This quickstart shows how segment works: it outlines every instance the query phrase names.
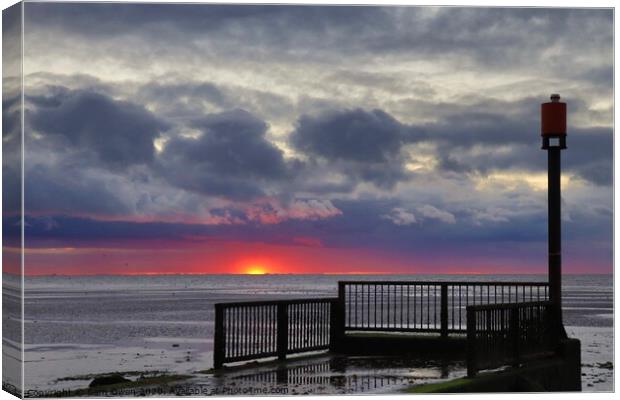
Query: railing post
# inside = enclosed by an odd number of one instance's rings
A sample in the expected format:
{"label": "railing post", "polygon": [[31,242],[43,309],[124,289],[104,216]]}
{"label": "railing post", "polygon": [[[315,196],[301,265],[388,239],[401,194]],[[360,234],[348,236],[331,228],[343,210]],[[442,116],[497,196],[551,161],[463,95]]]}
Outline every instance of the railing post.
{"label": "railing post", "polygon": [[329,347],[330,351],[338,351],[341,340],[341,325],[342,317],[340,308],[340,304],[339,300],[330,301],[330,330]]}
{"label": "railing post", "polygon": [[331,303],[332,311],[330,318],[331,329],[330,334],[330,350],[334,351],[334,350],[338,351],[343,343],[345,328],[346,309],[345,298],[345,282],[338,282],[338,299],[334,302]]}
{"label": "railing post", "polygon": [[441,283],[441,302],[440,306],[441,308],[440,312],[441,330],[441,337],[448,337],[448,285],[445,283]]}
{"label": "railing post", "polygon": [[470,307],[466,307],[466,317],[467,323],[466,327],[467,331],[467,377],[474,377],[477,372],[476,347],[476,318],[475,311]]}
{"label": "railing post", "polygon": [[513,365],[518,366],[520,362],[520,353],[519,342],[520,338],[519,325],[520,324],[519,317],[519,310],[518,306],[515,306],[510,309],[510,316],[509,327],[510,337],[512,342],[513,360]]}
{"label": "railing post", "polygon": [[279,360],[285,360],[288,346],[288,304],[284,302],[277,303],[277,325],[276,336],[277,334],[276,346],[277,356]]}
{"label": "railing post", "polygon": [[222,304],[215,304],[215,316],[214,339],[214,350],[213,357],[214,368],[220,368],[223,366],[225,355],[225,345],[226,347],[224,328],[225,330],[224,321],[224,308]]}

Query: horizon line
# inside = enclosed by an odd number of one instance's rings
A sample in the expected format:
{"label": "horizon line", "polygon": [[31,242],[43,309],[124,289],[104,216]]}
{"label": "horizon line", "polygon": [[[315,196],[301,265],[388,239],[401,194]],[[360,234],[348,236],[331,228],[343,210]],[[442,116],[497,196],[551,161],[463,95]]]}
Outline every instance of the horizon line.
{"label": "horizon line", "polygon": [[[546,273],[531,273],[526,272],[522,273],[482,273],[478,272],[466,273],[393,273],[371,272],[338,272],[334,273],[330,272],[324,273],[269,273],[259,274],[237,273],[155,273],[151,272],[137,273],[121,273],[67,274],[60,273],[48,274],[17,274],[7,271],[3,271],[3,275],[9,275],[17,277],[100,277],[118,276],[120,277],[127,276],[222,276],[226,275],[235,276],[288,276],[292,275],[303,276],[325,276],[348,275],[354,275],[358,276],[365,275],[371,276],[384,275],[474,275],[478,276],[507,275],[522,275],[526,276],[541,275],[549,275]],[[564,273],[561,275],[613,275],[613,272],[571,273]]]}

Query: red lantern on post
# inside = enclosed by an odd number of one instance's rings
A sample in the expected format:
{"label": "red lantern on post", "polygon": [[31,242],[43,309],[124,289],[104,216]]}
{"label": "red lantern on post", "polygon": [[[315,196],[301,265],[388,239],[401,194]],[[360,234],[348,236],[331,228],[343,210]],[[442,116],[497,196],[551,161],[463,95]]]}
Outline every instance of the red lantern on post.
{"label": "red lantern on post", "polygon": [[567,111],[566,103],[560,102],[560,94],[554,94],[550,96],[551,102],[541,104],[541,135],[543,138],[543,149],[547,149],[551,146],[555,145],[562,149],[566,149]]}

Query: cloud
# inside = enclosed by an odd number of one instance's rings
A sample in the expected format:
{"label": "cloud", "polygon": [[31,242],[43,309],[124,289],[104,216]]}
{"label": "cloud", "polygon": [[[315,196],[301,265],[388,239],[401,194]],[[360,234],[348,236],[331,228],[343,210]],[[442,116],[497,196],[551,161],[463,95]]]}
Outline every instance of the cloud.
{"label": "cloud", "polygon": [[320,161],[326,161],[330,167],[341,170],[353,179],[371,182],[378,187],[389,188],[399,181],[406,179],[401,150],[404,126],[390,115],[380,110],[367,111],[360,109],[327,112],[314,116],[303,115],[299,118],[290,138],[291,144],[300,152]]}
{"label": "cloud", "polygon": [[250,221],[259,222],[262,224],[278,224],[287,220],[310,220],[312,221],[331,218],[342,214],[343,213],[328,200],[310,199],[296,199],[288,204],[283,204],[279,201],[274,199],[254,202],[245,208],[245,214]]}
{"label": "cloud", "polygon": [[390,213],[383,216],[385,218],[391,221],[396,225],[408,225],[415,224],[417,221],[414,214],[402,208],[397,208],[392,209]]}
{"label": "cloud", "polygon": [[124,168],[130,165],[152,163],[155,154],[154,139],[170,127],[141,106],[125,101],[113,99],[105,95],[86,90],[64,90],[58,90],[47,97],[29,97],[29,101],[37,106],[33,111],[29,112],[27,118],[33,128],[42,133],[50,135],[58,135],[65,139],[67,143],[76,148],[92,151],[100,161],[110,166]]}
{"label": "cloud", "polygon": [[455,224],[456,222],[455,216],[449,212],[437,209],[436,207],[429,205],[424,205],[417,208],[418,214],[427,219],[433,219],[450,224]]}
{"label": "cloud", "polygon": [[167,142],[163,151],[158,158],[158,170],[172,185],[203,194],[227,196],[234,199],[249,199],[265,195],[268,185],[286,178],[292,173],[284,159],[282,151],[264,137],[268,127],[265,122],[244,110],[234,110],[215,114],[211,114],[193,122],[192,126],[200,131],[198,137],[176,137]]}
{"label": "cloud", "polygon": [[292,133],[292,143],[298,149],[304,152],[331,160],[342,160],[366,163],[386,163],[400,151],[402,125],[392,117],[381,110],[365,111],[360,109],[338,112],[326,113],[318,117],[302,116],[298,121],[296,130]]}

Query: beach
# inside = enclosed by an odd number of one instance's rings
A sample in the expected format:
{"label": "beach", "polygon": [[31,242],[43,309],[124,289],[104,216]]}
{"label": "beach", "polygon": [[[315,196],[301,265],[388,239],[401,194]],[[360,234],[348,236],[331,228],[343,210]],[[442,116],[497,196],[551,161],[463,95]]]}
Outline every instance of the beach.
{"label": "beach", "polygon": [[[252,391],[264,394],[325,393],[393,393],[407,386],[465,375],[465,365],[440,365],[427,362],[354,358],[344,360],[326,356],[291,363],[286,380],[277,379],[277,371],[267,366],[221,377],[208,372],[212,365],[214,304],[219,302],[287,298],[335,296],[338,280],[376,279],[376,276],[288,275],[164,275],[160,276],[66,276],[28,277],[25,281],[25,381],[32,397],[53,390],[73,390],[87,387],[95,376],[117,372],[131,378],[179,376],[177,391],[195,390],[201,392],[177,394],[247,394]],[[613,391],[613,289],[611,275],[570,275],[563,278],[564,320],[568,335],[581,340],[583,391]],[[543,281],[545,276],[483,276],[429,275],[407,276],[389,275],[380,278],[392,280],[506,280]],[[12,351],[6,340],[4,351]]]}

